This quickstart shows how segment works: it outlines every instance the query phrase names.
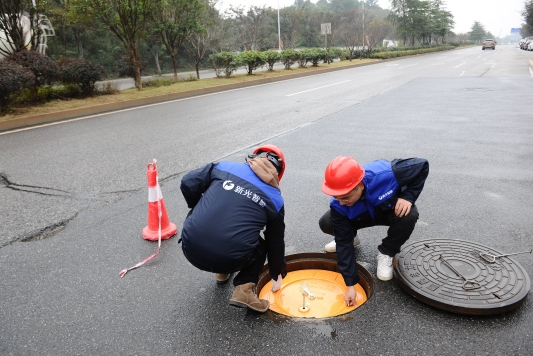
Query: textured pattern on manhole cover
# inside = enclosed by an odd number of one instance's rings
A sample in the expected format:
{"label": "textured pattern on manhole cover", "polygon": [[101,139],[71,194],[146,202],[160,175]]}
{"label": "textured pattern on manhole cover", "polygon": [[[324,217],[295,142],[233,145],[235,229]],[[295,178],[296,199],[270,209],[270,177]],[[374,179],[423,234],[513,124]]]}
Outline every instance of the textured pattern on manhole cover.
{"label": "textured pattern on manhole cover", "polygon": [[[480,257],[479,253],[489,253],[495,255],[501,255],[500,251],[472,242],[448,239],[432,239],[414,242],[403,246],[401,252],[394,258],[394,274],[399,285],[410,294],[425,303],[441,309],[461,314],[476,315],[486,315],[497,314],[517,308],[525,299],[530,288],[530,280],[525,270],[512,257],[505,257],[497,258],[495,263],[488,263]],[[477,288],[467,290],[463,289],[464,278],[458,275],[448,264],[456,270],[466,278],[479,284]]]}

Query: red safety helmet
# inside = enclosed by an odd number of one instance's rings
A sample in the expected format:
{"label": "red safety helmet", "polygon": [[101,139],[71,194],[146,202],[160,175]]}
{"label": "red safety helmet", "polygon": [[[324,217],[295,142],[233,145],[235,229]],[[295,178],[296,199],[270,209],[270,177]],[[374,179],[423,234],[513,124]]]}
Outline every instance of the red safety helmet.
{"label": "red safety helmet", "polygon": [[[284,173],[286,167],[284,155],[282,151],[277,146],[270,144],[266,144],[264,145],[256,148],[253,152],[253,154],[259,154],[263,152],[272,152],[278,157],[281,164],[281,168],[278,172],[278,177],[280,181]],[[278,166],[278,164],[273,162],[275,166]]]}
{"label": "red safety helmet", "polygon": [[337,196],[347,194],[361,182],[364,176],[365,172],[364,168],[352,157],[338,156],[327,165],[325,172],[324,180],[321,188],[324,193],[331,196]]}

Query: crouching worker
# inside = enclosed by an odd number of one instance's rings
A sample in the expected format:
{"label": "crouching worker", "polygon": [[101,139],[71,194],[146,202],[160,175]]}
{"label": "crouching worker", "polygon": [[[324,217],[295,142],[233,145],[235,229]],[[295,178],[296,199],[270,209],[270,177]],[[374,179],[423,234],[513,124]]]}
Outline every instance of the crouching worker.
{"label": "crouching worker", "polygon": [[393,278],[392,260],[412,234],[419,216],[415,202],[421,193],[429,172],[429,164],[427,160],[420,158],[396,159],[391,162],[384,160],[373,161],[362,166],[351,157],[338,156],[327,165],[321,191],[330,196],[330,208],[320,219],[319,224],[322,231],[334,236],[334,240],[325,246],[326,252],[336,252],[340,271],[348,288],[344,299],[348,305],[355,303],[355,291],[353,286],[360,281],[353,247],[358,244],[357,230],[379,225],[388,227],[387,235],[377,249],[377,277],[384,282]]}
{"label": "crouching worker", "polygon": [[[191,264],[204,271],[215,273],[217,283],[222,284],[227,282],[233,272],[239,271],[233,281],[235,288],[229,304],[238,307],[249,308],[258,312],[266,312],[270,306],[268,300],[258,300],[256,288],[260,273],[268,256],[269,273],[274,281],[273,290],[278,290],[286,273],[284,234],[285,230],[284,217],[284,201],[280,191],[279,184],[285,169],[285,160],[282,151],[276,146],[268,144],[255,149],[245,163],[227,162],[212,163],[190,172],[183,177],[180,188],[190,210],[184,223],[181,236],[183,253]],[[264,229],[264,239],[259,233]]]}

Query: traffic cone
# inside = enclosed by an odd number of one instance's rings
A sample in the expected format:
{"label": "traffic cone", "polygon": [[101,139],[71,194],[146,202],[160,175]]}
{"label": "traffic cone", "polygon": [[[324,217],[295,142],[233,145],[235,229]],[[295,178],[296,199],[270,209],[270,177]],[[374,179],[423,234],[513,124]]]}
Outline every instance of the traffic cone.
{"label": "traffic cone", "polygon": [[148,197],[148,224],[142,231],[143,238],[152,241],[158,241],[159,237],[159,229],[161,229],[161,239],[168,239],[177,233],[177,229],[175,224],[169,222],[168,217],[160,187],[158,181],[158,173],[155,158],[153,162],[147,165],[147,175],[149,196]]}

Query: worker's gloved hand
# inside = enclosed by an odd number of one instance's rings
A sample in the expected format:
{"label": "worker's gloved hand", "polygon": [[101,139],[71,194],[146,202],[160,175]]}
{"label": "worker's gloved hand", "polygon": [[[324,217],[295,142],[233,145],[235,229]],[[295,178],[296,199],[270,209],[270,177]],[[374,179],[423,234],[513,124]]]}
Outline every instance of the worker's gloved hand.
{"label": "worker's gloved hand", "polygon": [[273,278],[273,280],[272,291],[275,292],[279,290],[281,288],[282,284],[282,277],[280,273],[275,281]]}

